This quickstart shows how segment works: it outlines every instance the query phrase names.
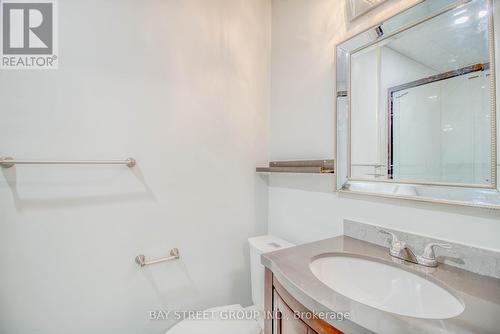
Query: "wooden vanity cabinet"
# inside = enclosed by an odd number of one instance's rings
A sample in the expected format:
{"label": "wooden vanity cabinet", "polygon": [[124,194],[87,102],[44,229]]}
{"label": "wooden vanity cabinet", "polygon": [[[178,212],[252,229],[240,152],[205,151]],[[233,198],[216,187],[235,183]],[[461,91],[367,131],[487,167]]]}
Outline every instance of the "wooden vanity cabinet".
{"label": "wooden vanity cabinet", "polygon": [[265,277],[265,308],[266,314],[273,314],[273,317],[266,316],[265,323],[264,334],[342,334],[344,333],[322,320],[314,317],[311,312],[307,309],[285,290],[270,270],[266,268]]}
{"label": "wooden vanity cabinet", "polygon": [[295,318],[293,312],[280,297],[275,291],[274,293],[274,308],[276,316],[276,319],[274,319],[274,324],[276,328],[276,334],[310,334],[310,329],[302,320]]}

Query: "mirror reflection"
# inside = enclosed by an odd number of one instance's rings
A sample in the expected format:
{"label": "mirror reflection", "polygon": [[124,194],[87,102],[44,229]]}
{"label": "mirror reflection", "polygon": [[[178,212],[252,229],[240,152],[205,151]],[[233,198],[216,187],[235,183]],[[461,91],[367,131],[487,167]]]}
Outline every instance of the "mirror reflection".
{"label": "mirror reflection", "polygon": [[492,171],[495,159],[492,144],[494,140],[494,110],[491,96],[493,77],[490,73],[489,20],[487,1],[472,1],[386,38],[382,26],[377,29],[378,42],[358,49],[350,54],[350,178],[418,183],[459,184],[482,187],[496,187]]}

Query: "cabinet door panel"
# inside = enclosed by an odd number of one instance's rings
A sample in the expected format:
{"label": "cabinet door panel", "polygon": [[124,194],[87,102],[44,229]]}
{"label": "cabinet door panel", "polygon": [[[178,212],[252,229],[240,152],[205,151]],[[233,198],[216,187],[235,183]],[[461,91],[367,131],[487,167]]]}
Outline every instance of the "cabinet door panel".
{"label": "cabinet door panel", "polygon": [[298,319],[294,316],[294,312],[286,305],[280,297],[276,293],[276,308],[279,313],[279,317],[275,320],[276,322],[276,334],[309,334],[309,327],[305,323]]}
{"label": "cabinet door panel", "polygon": [[[303,317],[300,321],[312,330],[311,334],[342,334],[344,333],[319,318],[315,318],[312,313],[295,299],[291,294],[287,292],[285,288],[273,276],[274,300],[271,304],[274,304],[274,311],[277,311],[277,306],[278,300],[288,308],[292,313],[299,314]],[[275,330],[273,334],[280,334],[280,332]],[[274,326],[280,325],[277,321]],[[265,333],[267,334],[271,334],[271,331]]]}

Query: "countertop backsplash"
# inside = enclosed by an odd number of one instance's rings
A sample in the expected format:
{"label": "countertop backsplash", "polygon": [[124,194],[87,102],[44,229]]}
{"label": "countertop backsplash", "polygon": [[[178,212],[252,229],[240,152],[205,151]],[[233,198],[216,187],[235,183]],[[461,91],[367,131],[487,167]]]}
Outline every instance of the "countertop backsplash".
{"label": "countertop backsplash", "polygon": [[435,252],[438,257],[438,261],[459,268],[490,277],[500,278],[500,252],[486,249],[452,242],[445,240],[437,239],[422,235],[405,232],[371,224],[358,222],[352,220],[344,219],[344,235],[361,240],[383,246],[389,247],[389,240],[388,236],[379,232],[382,229],[395,233],[399,239],[405,241],[417,255],[421,254],[428,243],[434,242],[447,243],[452,245],[452,249],[435,248]]}

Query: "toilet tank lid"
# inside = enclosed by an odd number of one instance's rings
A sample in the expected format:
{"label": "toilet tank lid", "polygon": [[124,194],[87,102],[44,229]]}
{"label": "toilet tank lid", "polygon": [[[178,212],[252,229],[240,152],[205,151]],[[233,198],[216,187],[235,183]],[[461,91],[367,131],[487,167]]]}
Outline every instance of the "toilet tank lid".
{"label": "toilet tank lid", "polygon": [[261,236],[255,237],[248,239],[249,245],[260,253],[265,253],[285,248],[291,247],[296,245],[289,242],[274,236],[270,235],[265,235]]}

